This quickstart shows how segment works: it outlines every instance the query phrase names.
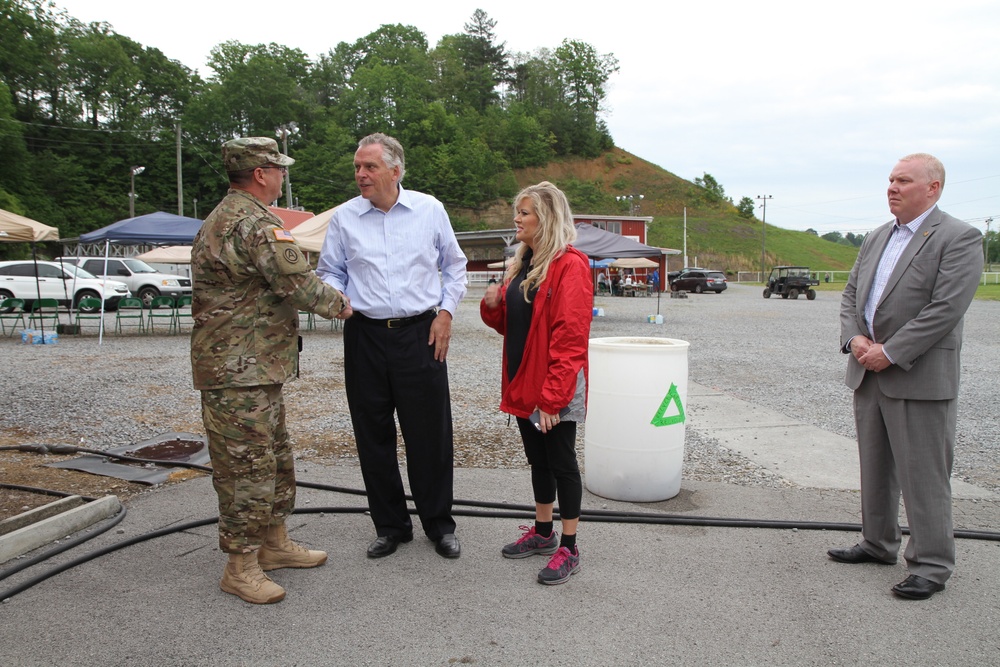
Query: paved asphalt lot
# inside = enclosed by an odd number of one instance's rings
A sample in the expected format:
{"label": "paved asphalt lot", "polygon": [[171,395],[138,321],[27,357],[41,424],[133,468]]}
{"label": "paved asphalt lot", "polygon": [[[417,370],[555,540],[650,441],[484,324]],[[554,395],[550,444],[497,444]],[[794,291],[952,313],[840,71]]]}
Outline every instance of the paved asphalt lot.
{"label": "paved asphalt lot", "polygon": [[[373,561],[363,555],[373,531],[366,515],[336,511],[364,506],[360,497],[311,489],[300,490],[299,507],[326,511],[296,515],[290,522],[293,538],[330,552],[330,563],[314,571],[277,571],[273,577],[289,591],[281,604],[255,608],[217,590],[224,557],[217,549],[214,525],[203,526],[137,544],[66,571],[0,604],[0,665],[851,665],[859,664],[997,665],[1000,600],[997,589],[1000,541],[959,540],[959,568],[944,592],[925,602],[898,601],[888,589],[906,575],[903,566],[841,565],[826,558],[827,547],[854,544],[857,534],[814,525],[858,522],[859,500],[850,483],[832,480],[820,488],[796,483],[788,489],[683,480],[680,495],[662,502],[634,504],[585,495],[583,509],[662,513],[684,518],[726,517],[803,522],[796,528],[725,527],[586,521],[581,526],[582,571],[563,586],[542,587],[533,580],[544,559],[503,560],[498,551],[527,519],[459,516],[463,555],[455,561],[438,558],[431,543],[419,536],[389,558]],[[154,530],[214,516],[214,496],[209,479],[201,478],[148,493],[130,501],[124,522],[74,552],[72,556]],[[527,470],[457,469],[456,498],[521,504],[531,494]],[[1000,530],[1000,500],[992,493],[971,493],[955,499],[958,528],[991,531]],[[360,470],[347,461],[339,464],[300,463],[299,479],[360,489]],[[723,433],[706,401],[694,390],[689,401],[699,431]],[[3,591],[70,556],[58,556],[42,566],[0,581]],[[801,469],[784,472],[794,481]],[[835,437],[829,447],[844,447]]]}

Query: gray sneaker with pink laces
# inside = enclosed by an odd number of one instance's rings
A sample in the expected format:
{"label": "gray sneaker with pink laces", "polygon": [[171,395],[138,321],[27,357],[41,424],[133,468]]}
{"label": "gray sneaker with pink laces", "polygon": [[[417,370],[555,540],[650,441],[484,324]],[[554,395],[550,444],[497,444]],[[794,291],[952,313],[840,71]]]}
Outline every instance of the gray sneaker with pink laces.
{"label": "gray sneaker with pink laces", "polygon": [[559,546],[559,537],[557,532],[553,531],[549,537],[544,537],[538,534],[534,526],[519,526],[524,533],[518,540],[503,547],[502,554],[505,558],[519,559],[528,557],[536,554],[549,555],[556,553]]}
{"label": "gray sneaker with pink laces", "polygon": [[538,577],[539,583],[547,585],[554,585],[564,583],[574,574],[580,571],[580,562],[579,549],[576,547],[576,554],[572,553],[565,547],[560,547],[550,560],[547,566],[539,572]]}

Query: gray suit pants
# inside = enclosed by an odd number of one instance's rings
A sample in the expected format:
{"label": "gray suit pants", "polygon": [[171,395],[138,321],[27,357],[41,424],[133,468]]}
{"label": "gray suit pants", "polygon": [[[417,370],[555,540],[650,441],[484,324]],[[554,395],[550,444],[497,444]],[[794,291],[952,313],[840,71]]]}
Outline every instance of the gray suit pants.
{"label": "gray suit pants", "polygon": [[952,470],[957,418],[957,400],[906,400],[887,397],[880,390],[875,372],[866,372],[863,381],[855,392],[854,404],[859,446],[862,498],[863,539],[861,546],[872,555],[884,560],[895,560],[901,541],[901,533],[898,520],[900,492],[904,501],[910,536],[904,555],[909,572],[937,583],[943,583],[951,576],[955,561],[950,475]]}

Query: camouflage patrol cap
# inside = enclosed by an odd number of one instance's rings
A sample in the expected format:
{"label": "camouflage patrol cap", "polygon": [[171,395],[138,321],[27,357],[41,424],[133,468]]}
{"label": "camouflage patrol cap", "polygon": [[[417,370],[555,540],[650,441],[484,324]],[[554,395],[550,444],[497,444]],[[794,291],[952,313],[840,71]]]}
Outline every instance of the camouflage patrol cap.
{"label": "camouflage patrol cap", "polygon": [[222,148],[223,163],[227,172],[234,172],[257,167],[270,163],[281,166],[289,166],[294,163],[294,159],[280,153],[276,140],[264,137],[246,137],[227,141]]}

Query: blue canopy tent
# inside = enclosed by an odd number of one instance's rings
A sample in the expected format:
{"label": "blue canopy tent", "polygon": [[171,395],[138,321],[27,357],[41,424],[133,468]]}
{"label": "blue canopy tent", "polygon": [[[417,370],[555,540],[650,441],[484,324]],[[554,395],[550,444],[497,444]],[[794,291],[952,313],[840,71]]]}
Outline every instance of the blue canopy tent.
{"label": "blue canopy tent", "polygon": [[[110,252],[110,244],[145,244],[190,245],[202,224],[202,220],[164,212],[157,212],[122,220],[79,237],[79,244],[105,242],[105,275]],[[103,339],[103,325],[100,330],[99,345]],[[102,299],[102,317],[104,312],[104,303]]]}
{"label": "blue canopy tent", "polygon": [[157,212],[122,220],[79,237],[80,243],[151,244],[190,245],[204,221],[197,219],[164,212]]}

